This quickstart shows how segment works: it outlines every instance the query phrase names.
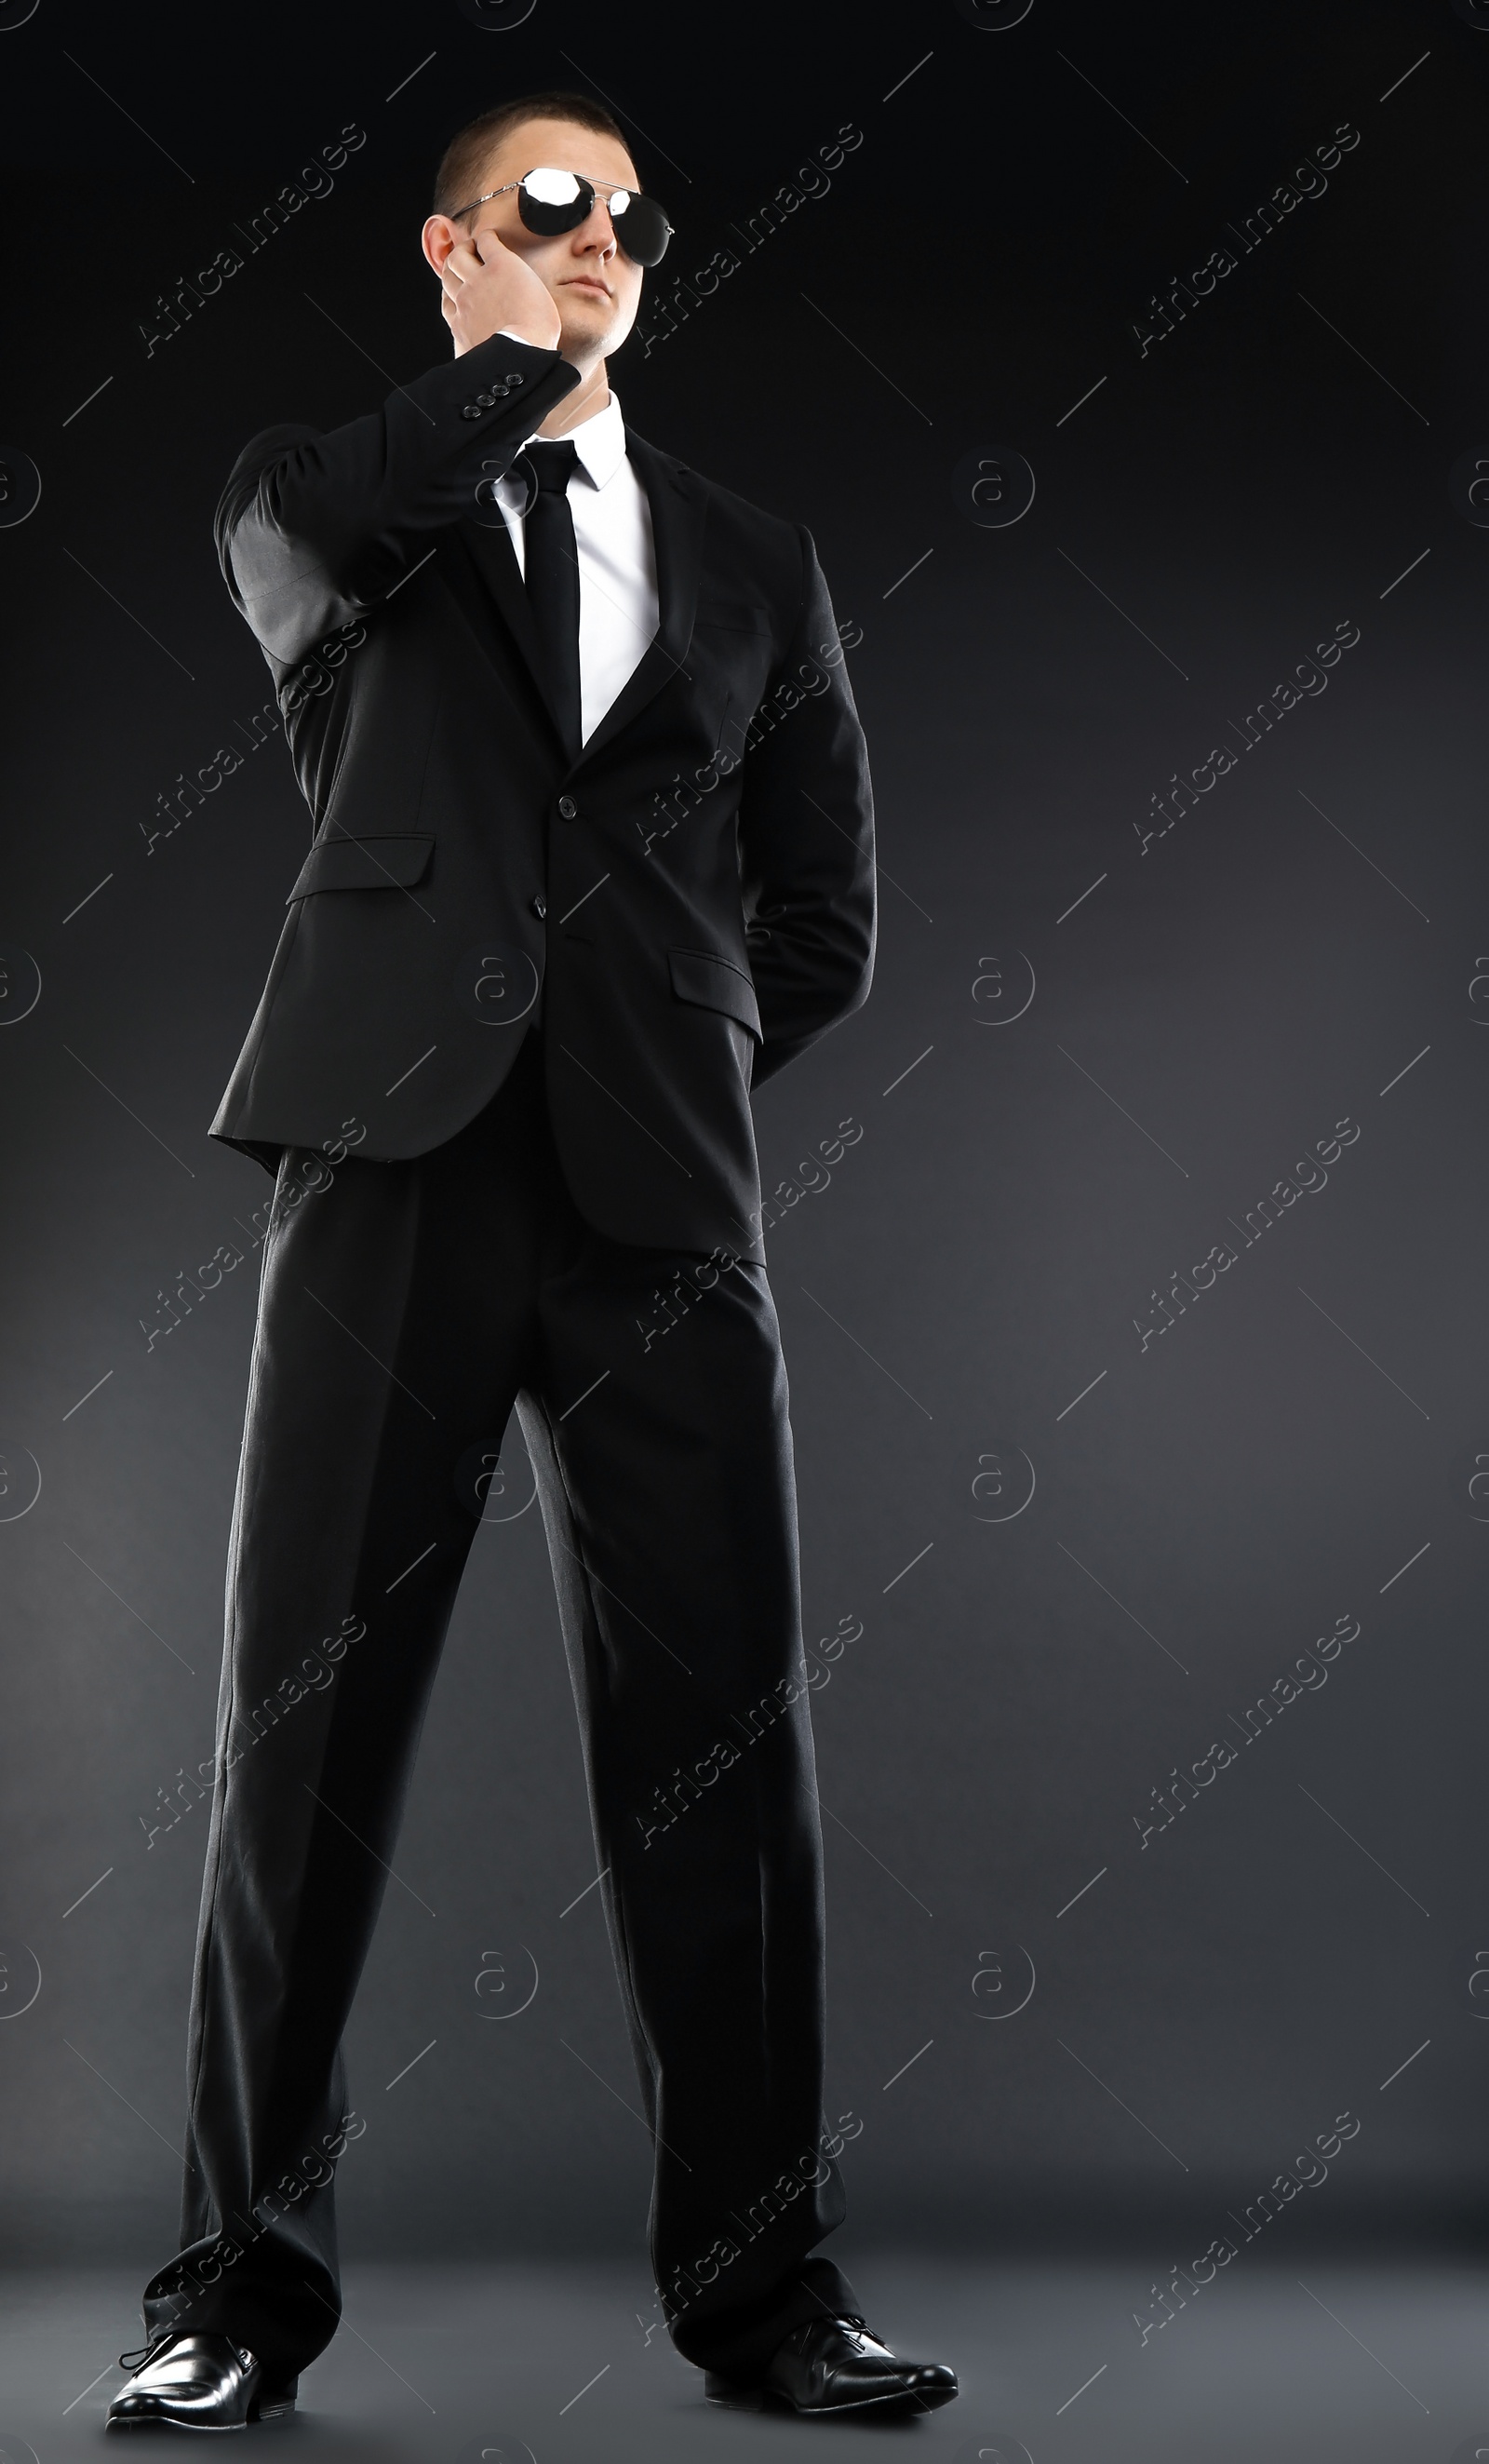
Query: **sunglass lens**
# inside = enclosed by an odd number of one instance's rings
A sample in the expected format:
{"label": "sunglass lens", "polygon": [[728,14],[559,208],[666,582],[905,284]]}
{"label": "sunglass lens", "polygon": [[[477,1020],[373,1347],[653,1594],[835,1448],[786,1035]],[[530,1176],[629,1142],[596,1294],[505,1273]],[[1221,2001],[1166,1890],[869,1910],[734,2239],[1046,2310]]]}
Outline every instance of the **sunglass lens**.
{"label": "sunglass lens", "polygon": [[588,182],[568,171],[542,167],[527,174],[517,187],[520,217],[527,228],[539,235],[556,235],[576,228],[583,221],[593,206],[594,192]]}
{"label": "sunglass lens", "polygon": [[632,191],[617,190],[608,199],[608,208],[619,243],[632,261],[646,269],[661,262],[672,231],[663,209],[654,200]]}

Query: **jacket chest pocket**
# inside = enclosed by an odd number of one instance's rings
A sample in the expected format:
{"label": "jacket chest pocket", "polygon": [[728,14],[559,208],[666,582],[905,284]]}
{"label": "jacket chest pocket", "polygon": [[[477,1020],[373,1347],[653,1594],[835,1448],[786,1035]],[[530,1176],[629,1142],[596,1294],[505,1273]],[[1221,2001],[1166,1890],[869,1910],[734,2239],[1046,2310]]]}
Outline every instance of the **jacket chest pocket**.
{"label": "jacket chest pocket", "polygon": [[705,703],[720,714],[714,738],[722,748],[739,758],[751,719],[765,690],[776,654],[772,617],[767,608],[748,603],[703,596],[698,601],[689,656],[690,664],[705,671]]}

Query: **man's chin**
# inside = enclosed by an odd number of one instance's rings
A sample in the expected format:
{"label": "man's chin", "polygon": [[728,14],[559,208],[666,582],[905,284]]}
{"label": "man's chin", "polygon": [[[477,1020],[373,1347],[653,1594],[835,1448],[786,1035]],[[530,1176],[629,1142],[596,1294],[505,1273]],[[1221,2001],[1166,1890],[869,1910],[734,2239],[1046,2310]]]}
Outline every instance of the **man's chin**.
{"label": "man's chin", "polygon": [[618,312],[614,301],[596,298],[592,301],[560,302],[561,329],[558,347],[560,355],[574,363],[582,358],[591,361],[619,346],[629,324]]}

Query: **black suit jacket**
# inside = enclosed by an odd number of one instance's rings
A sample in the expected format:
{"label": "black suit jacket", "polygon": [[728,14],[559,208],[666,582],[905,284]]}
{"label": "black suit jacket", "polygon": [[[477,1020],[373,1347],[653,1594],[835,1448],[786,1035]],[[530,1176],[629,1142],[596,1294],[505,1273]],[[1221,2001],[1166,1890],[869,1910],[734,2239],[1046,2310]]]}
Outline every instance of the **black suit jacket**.
{"label": "black suit jacket", "polygon": [[478,496],[579,377],[560,356],[497,336],[390,395],[380,410],[324,435],[303,427],[265,430],[239,456],[215,517],[227,584],[268,658],[315,832],[259,1006],[211,1132],[274,1166],[283,1146],[353,1147],[361,1157],[411,1158],[452,1137],[491,1100],[541,1003],[552,1131],[574,1199],[597,1230],[631,1243],[757,1251],[758,1184],[749,1091],[865,1000],[871,976],[875,918],[871,802],[865,754],[828,598],[808,531],[755,508],[629,433],[626,445],[652,510],[660,608],[658,633],[607,715],[571,764],[544,697],[526,594],[499,507]]}

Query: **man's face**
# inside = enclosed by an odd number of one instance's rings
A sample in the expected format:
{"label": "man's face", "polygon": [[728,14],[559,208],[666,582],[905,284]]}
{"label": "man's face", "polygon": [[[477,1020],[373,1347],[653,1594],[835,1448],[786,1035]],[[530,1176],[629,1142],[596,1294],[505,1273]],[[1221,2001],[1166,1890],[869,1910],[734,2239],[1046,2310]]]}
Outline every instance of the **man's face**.
{"label": "man's face", "polygon": [[619,249],[604,200],[608,186],[639,187],[634,166],[624,146],[612,138],[561,120],[528,120],[512,131],[489,160],[479,182],[479,191],[494,190],[540,166],[571,171],[597,184],[595,205],[585,221],[573,231],[550,238],[534,233],[521,221],[515,189],[493,198],[455,228],[467,235],[489,229],[535,271],[557,302],[562,321],[558,351],[571,361],[594,358],[619,347],[630,331],[639,309],[643,271]]}

